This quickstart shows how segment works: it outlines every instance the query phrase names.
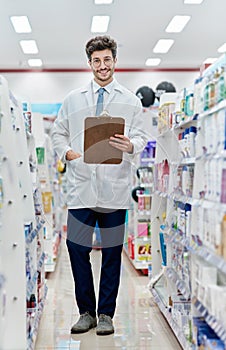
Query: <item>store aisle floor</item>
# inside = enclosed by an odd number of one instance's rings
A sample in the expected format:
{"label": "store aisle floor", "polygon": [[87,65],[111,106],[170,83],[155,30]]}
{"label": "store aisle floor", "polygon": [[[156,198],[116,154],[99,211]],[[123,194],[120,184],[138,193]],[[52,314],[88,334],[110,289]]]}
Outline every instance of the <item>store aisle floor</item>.
{"label": "store aisle floor", "polygon": [[[114,319],[115,334],[107,336],[97,336],[94,329],[79,335],[70,335],[70,329],[71,325],[76,322],[79,316],[77,307],[74,301],[74,289],[67,251],[63,240],[61,246],[61,251],[55,272],[49,274],[47,283],[48,289],[47,298],[40,324],[35,350],[67,349],[80,350],[110,350],[114,349],[143,350],[149,349],[156,350],[177,350],[181,349],[178,343],[164,318],[155,304],[147,287],[148,281],[148,277],[141,274],[134,269],[127,257],[123,253],[122,274],[120,288],[117,303],[117,307]],[[98,288],[98,284],[101,255],[101,251],[93,250],[91,254],[96,291]]]}

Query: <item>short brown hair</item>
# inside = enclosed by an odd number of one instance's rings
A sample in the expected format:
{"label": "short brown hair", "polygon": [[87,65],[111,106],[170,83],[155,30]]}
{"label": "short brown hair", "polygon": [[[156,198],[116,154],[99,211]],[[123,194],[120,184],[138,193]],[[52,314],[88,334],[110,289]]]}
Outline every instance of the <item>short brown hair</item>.
{"label": "short brown hair", "polygon": [[91,55],[92,55],[94,51],[99,51],[107,49],[111,50],[113,58],[115,59],[117,54],[117,45],[116,41],[108,36],[104,35],[106,36],[97,36],[89,40],[86,45],[86,53],[89,60],[91,60]]}

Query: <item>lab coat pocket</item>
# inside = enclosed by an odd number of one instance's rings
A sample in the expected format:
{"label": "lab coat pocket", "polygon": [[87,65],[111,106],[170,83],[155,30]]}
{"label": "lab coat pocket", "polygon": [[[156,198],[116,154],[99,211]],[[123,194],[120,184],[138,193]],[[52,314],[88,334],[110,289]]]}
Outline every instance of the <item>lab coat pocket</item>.
{"label": "lab coat pocket", "polygon": [[79,157],[79,158],[72,160],[68,162],[68,166],[70,167],[74,178],[78,181],[83,181],[89,179],[90,179],[91,174],[91,170],[89,166],[83,161],[82,157]]}
{"label": "lab coat pocket", "polygon": [[121,164],[113,165],[108,165],[105,167],[104,178],[105,176],[105,181],[117,182],[119,180],[123,180],[127,181],[130,171],[130,166],[128,162],[123,161]]}

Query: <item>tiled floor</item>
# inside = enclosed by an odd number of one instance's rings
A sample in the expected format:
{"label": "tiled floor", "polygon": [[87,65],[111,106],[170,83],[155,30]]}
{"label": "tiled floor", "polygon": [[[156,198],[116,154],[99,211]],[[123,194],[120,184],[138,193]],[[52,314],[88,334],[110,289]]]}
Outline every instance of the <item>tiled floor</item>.
{"label": "tiled floor", "polygon": [[[41,321],[35,349],[50,350],[54,349],[93,350],[103,349],[110,350],[114,349],[143,350],[149,349],[156,350],[177,350],[181,349],[167,323],[152,299],[151,294],[147,287],[148,281],[148,277],[141,274],[134,269],[124,254],[123,255],[122,274],[116,312],[114,318],[115,334],[107,336],[97,336],[94,329],[79,335],[70,335],[70,326],[78,319],[78,310],[74,301],[74,290],[71,272],[67,253],[64,240],[62,242],[61,253],[57,265],[56,271],[48,276],[48,294]],[[95,250],[91,252],[96,291],[98,288],[99,269],[101,256],[101,252]]]}

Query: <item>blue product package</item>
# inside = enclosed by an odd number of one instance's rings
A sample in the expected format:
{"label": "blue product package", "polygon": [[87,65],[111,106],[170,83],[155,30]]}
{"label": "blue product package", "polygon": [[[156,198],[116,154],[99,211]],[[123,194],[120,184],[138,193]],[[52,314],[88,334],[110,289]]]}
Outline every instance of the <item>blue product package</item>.
{"label": "blue product package", "polygon": [[223,350],[225,349],[224,342],[222,340],[218,339],[207,339],[205,342],[205,347],[209,350]]}
{"label": "blue product package", "polygon": [[[164,238],[164,233],[162,232],[159,233],[160,245],[161,251],[162,261],[162,265],[165,266],[166,266],[167,263],[166,258],[167,260],[166,255],[166,246]],[[160,227],[161,229],[161,226]]]}

